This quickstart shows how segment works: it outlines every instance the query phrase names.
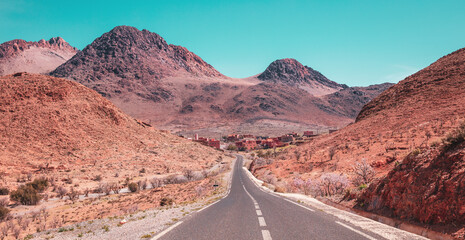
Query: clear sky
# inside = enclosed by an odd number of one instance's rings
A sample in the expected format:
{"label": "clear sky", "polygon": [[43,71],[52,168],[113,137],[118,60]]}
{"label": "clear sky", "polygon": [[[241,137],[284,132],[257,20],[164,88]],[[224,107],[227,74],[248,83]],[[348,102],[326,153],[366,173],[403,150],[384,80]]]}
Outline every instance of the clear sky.
{"label": "clear sky", "polygon": [[465,46],[465,0],[436,0],[355,0],[351,1],[335,0],[308,1],[288,0],[283,1],[247,0],[183,0],[111,1],[89,0],[71,1],[31,0],[0,0],[0,43],[18,38],[33,41],[60,36],[77,48],[82,49],[96,38],[118,25],[128,25],[158,33],[170,43],[184,46],[198,55],[224,74],[233,77],[247,77],[261,72],[273,61],[280,58],[293,58],[319,71],[332,80],[352,86],[360,86],[385,82],[396,82],[425,67],[442,56]]}

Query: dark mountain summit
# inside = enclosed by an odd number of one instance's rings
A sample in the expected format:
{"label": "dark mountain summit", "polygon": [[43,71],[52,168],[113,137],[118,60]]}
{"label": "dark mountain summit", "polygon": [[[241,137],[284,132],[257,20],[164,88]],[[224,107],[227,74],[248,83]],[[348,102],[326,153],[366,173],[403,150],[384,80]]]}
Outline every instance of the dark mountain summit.
{"label": "dark mountain summit", "polygon": [[134,27],[124,26],[118,26],[98,38],[67,62],[56,69],[51,75],[75,80],[96,90],[105,96],[117,93],[123,89],[130,91],[137,91],[150,100],[153,92],[157,96],[161,94],[156,83],[160,78],[185,75],[203,77],[222,77],[224,76],[195,54],[182,47],[169,44],[160,36],[147,30],[140,31]]}
{"label": "dark mountain summit", "polygon": [[283,59],[277,60],[271,63],[264,72],[257,77],[259,79],[263,81],[281,83],[289,85],[297,85],[306,90],[317,95],[323,95],[323,93],[333,92],[348,87],[345,85],[339,84],[326,78],[323,74],[307,66],[302,65],[301,63],[294,59],[286,58],[288,59]]}

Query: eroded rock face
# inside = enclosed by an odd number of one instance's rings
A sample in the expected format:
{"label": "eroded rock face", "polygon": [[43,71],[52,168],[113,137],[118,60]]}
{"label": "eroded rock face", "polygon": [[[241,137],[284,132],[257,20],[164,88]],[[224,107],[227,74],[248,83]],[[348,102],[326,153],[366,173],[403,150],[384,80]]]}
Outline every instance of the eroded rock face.
{"label": "eroded rock face", "polygon": [[404,219],[414,219],[423,223],[432,224],[449,224],[453,223],[457,226],[465,224],[465,146],[463,143],[458,149],[447,152],[443,152],[436,148],[423,149],[420,154],[413,153],[409,155],[394,169],[385,177],[381,180],[371,185],[358,200],[359,202],[358,206],[369,211],[377,212]]}

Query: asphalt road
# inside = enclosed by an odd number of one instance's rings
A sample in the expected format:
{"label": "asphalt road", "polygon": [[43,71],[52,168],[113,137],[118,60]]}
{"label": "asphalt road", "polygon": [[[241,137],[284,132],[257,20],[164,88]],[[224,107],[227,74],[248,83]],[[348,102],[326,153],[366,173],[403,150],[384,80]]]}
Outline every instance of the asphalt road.
{"label": "asphalt road", "polygon": [[154,239],[173,240],[196,239],[194,240],[209,239],[235,240],[248,239],[266,240],[275,239],[329,239],[333,240],[340,239],[385,239],[371,232],[367,232],[355,226],[342,222],[335,217],[318,210],[305,207],[297,203],[263,191],[256,186],[247,176],[242,167],[243,158],[239,155],[234,168],[231,190],[228,196],[207,208],[190,216],[182,222],[173,226],[162,235],[158,235]]}

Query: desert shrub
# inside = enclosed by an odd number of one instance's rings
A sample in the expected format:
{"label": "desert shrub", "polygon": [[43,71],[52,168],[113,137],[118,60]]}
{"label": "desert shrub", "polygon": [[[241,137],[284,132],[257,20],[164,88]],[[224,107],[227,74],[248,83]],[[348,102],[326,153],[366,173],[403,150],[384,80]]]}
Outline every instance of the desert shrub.
{"label": "desert shrub", "polygon": [[94,177],[93,180],[96,181],[101,181],[102,180],[102,176],[100,175],[98,175]]}
{"label": "desert shrub", "polygon": [[109,182],[109,187],[111,191],[113,191],[114,194],[118,194],[119,193],[121,188],[119,184],[116,182],[111,182],[110,184]]}
{"label": "desert shrub", "polygon": [[188,182],[188,180],[185,176],[181,175],[169,175],[171,176],[167,176],[164,181],[165,184],[178,184]]}
{"label": "desert shrub", "polygon": [[371,165],[367,163],[365,159],[364,159],[360,162],[356,162],[354,168],[355,177],[353,181],[356,186],[362,185],[362,184],[366,185],[370,183],[373,180],[376,173],[372,166]]}
{"label": "desert shrub", "polygon": [[58,197],[61,198],[62,198],[66,195],[68,191],[65,187],[61,186],[60,186],[56,188],[55,191],[56,192]]}
{"label": "desert shrub", "polygon": [[348,180],[346,176],[342,174],[330,173],[324,173],[320,178],[320,182],[322,190],[324,195],[329,196],[336,194],[342,194],[347,187],[348,185]]}
{"label": "desert shrub", "polygon": [[146,169],[145,168],[141,168],[143,169],[139,170],[139,173],[144,174],[142,173],[146,173]]}
{"label": "desert shrub", "polygon": [[0,221],[2,221],[8,217],[10,210],[5,207],[1,206],[0,207]]}
{"label": "desert shrub", "polygon": [[292,190],[295,192],[301,192],[303,190],[305,182],[301,179],[296,177],[296,179],[295,177],[291,183]]}
{"label": "desert shrub", "polygon": [[229,146],[228,144],[227,150],[236,151],[237,151],[237,146],[234,144],[230,144]]}
{"label": "desert shrub", "polygon": [[102,183],[99,183],[97,190],[98,193],[106,193],[104,194],[109,195],[111,193],[112,189],[109,183],[105,182],[100,182]]}
{"label": "desert shrub", "polygon": [[304,194],[314,196],[314,197],[323,195],[322,192],[321,187],[321,183],[317,180],[307,179],[304,183],[302,189],[303,187]]}
{"label": "desert shrub", "polygon": [[30,186],[36,190],[36,191],[41,192],[42,192],[48,187],[49,183],[48,179],[44,178],[38,178],[40,179],[35,179],[35,180],[26,184],[28,186]]}
{"label": "desert shrub", "polygon": [[188,181],[192,181],[194,178],[194,172],[192,170],[188,169],[187,169],[185,170],[184,171],[184,175]]}
{"label": "desert shrub", "polygon": [[284,187],[278,186],[276,186],[274,190],[274,192],[283,193],[286,191]]}
{"label": "desert shrub", "polygon": [[147,180],[145,179],[143,180],[141,180],[137,182],[137,184],[140,190],[145,190],[147,187]]}
{"label": "desert shrub", "polygon": [[160,206],[169,206],[173,205],[174,202],[173,199],[166,197],[162,197],[164,198],[161,198],[160,202]]}
{"label": "desert shrub", "polygon": [[5,187],[1,187],[3,188],[0,188],[0,195],[8,195],[9,193],[9,189]]}
{"label": "desert shrub", "polygon": [[448,151],[455,148],[456,147],[460,144],[464,142],[465,142],[465,122],[464,122],[454,131],[446,136],[442,141],[443,145],[443,151]]}
{"label": "desert shrub", "polygon": [[157,188],[162,186],[163,184],[163,179],[156,177],[155,177],[150,180],[150,181],[152,188]]}
{"label": "desert shrub", "polygon": [[9,202],[9,198],[7,197],[2,197],[4,198],[0,198],[0,207],[4,207],[8,206]]}
{"label": "desert shrub", "polygon": [[139,189],[139,187],[137,183],[132,182],[128,184],[128,188],[130,191],[131,192],[137,192]]}
{"label": "desert shrub", "polygon": [[36,205],[41,200],[41,196],[39,194],[37,190],[30,185],[22,185],[16,190],[11,192],[10,194],[10,198],[14,201],[20,202],[21,204],[26,205]]}
{"label": "desert shrub", "polygon": [[76,191],[72,186],[70,190],[67,194],[68,198],[74,203],[75,201],[79,199],[79,193],[80,192]]}

